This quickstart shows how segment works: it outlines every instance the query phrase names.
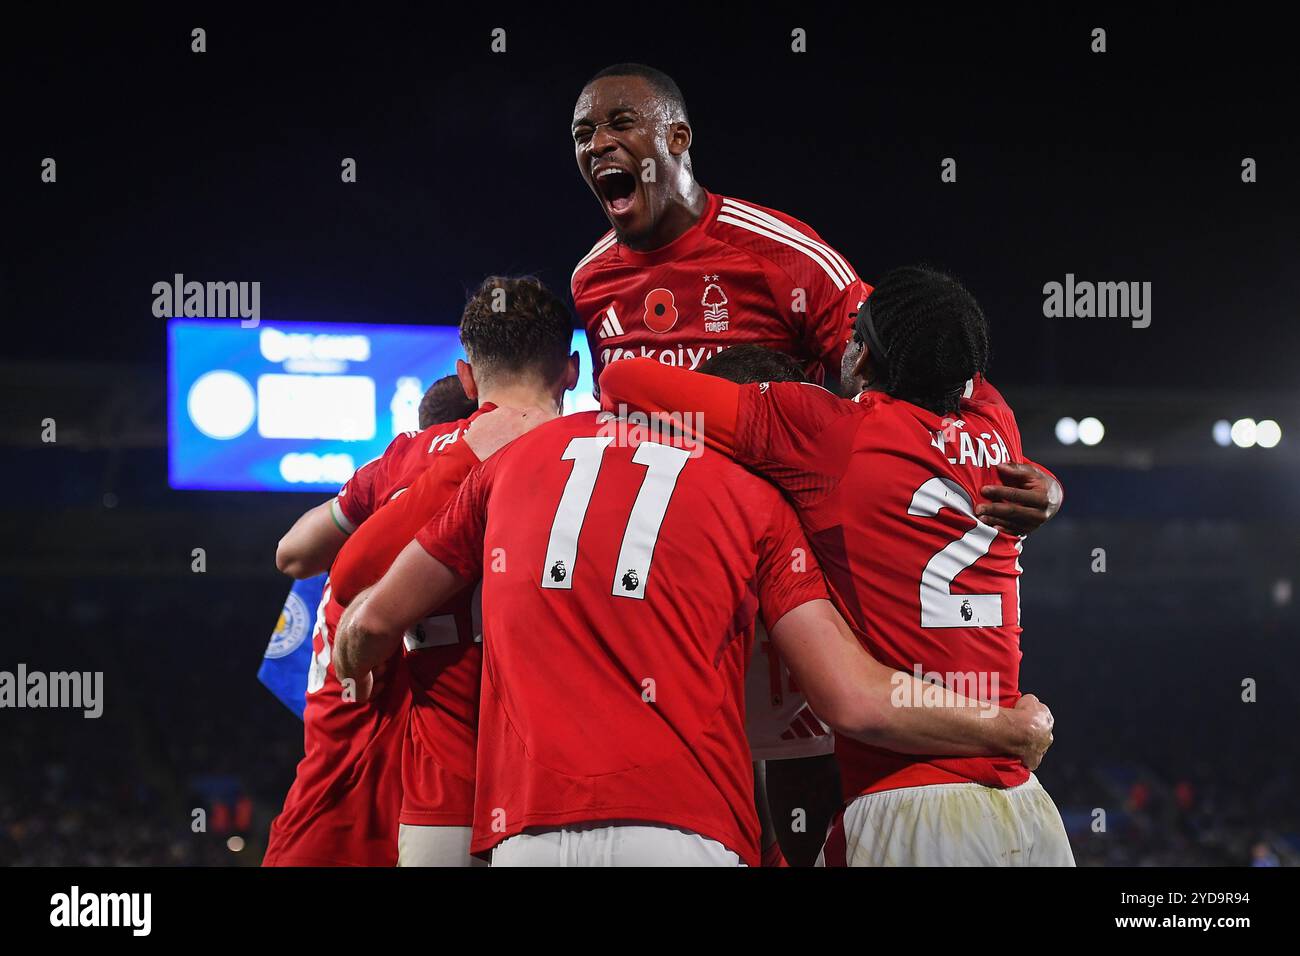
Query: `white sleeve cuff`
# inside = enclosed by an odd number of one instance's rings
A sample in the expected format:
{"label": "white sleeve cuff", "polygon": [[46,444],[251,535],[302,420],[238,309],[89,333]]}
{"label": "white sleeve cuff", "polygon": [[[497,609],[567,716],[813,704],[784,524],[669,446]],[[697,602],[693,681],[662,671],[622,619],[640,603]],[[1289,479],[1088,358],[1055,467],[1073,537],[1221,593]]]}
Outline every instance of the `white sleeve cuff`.
{"label": "white sleeve cuff", "polygon": [[350,535],[355,531],[357,526],[351,522],[343,512],[337,497],[331,500],[331,515],[337,527],[346,534]]}

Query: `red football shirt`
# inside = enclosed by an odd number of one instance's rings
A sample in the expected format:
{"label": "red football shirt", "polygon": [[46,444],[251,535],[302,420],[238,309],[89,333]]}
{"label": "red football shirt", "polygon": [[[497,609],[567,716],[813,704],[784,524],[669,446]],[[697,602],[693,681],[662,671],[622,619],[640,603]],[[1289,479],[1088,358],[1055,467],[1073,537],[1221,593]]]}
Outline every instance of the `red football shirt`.
{"label": "red football shirt", "polygon": [[710,193],[702,218],[672,243],[647,253],[630,250],[609,231],[579,263],[572,277],[573,298],[591,348],[596,378],[607,363],[624,358],[649,357],[678,368],[695,369],[721,349],[735,344],[754,344],[786,352],[805,362],[808,373],[820,382],[823,366],[836,375],[852,322],[850,316],[872,288],[860,280],[848,262],[805,224],[780,212]]}
{"label": "red football shirt", "polygon": [[[331,662],[333,635],[344,609],[334,597],[333,568],[317,618],[304,714],[304,753],[281,813],[273,822],[263,865],[337,865],[392,866],[397,863],[397,831],[403,798],[401,769],[411,703],[406,659],[396,653],[367,701],[359,703],[345,698]],[[399,435],[382,457],[358,470],[341,491],[337,502],[347,518],[359,524],[404,490],[447,447],[454,444],[472,417]],[[465,793],[454,777],[446,778],[448,792]],[[456,811],[463,826],[468,823],[468,810]]]}
{"label": "red football shirt", "polygon": [[[412,699],[401,763],[401,810],[398,822],[409,825],[470,826],[472,821],[481,652],[478,602],[467,592],[431,612],[404,636],[405,659]],[[401,495],[383,507],[348,540],[336,560],[330,576],[339,602],[346,607],[360,591],[379,580],[399,554],[454,493],[479,460],[457,431],[455,439],[441,445],[428,466]]]}
{"label": "red football shirt", "polygon": [[743,681],[757,614],[769,625],[805,602],[826,596],[825,585],[791,510],[774,487],[720,454],[688,450],[621,430],[614,417],[589,411],[555,420],[518,439],[473,472],[453,500],[416,538],[426,550],[466,579],[483,579],[484,668],[481,696],[473,852],[483,852],[526,828],[609,821],[642,821],[684,828],[724,844],[751,865],[759,865],[759,833],[744,722]]}
{"label": "red football shirt", "polygon": [[[380,457],[364,465],[341,487],[336,500],[335,517],[341,519],[346,531],[353,532],[396,492],[408,486],[429,463],[429,458],[457,439],[461,431],[474,416],[462,420],[435,424],[419,431],[407,431],[396,436]],[[475,414],[488,410],[493,406],[485,404]]]}
{"label": "red football shirt", "polygon": [[332,639],[342,613],[327,581],[317,618],[304,714],[304,753],[280,814],[272,822],[263,866],[396,866],[398,815],[401,802],[400,764],[402,743],[411,699],[401,658],[394,659],[377,682],[367,702],[343,700],[343,690],[331,663]]}
{"label": "red football shirt", "polygon": [[[1023,461],[1020,436],[1012,413],[994,389],[981,381],[955,417],[943,417],[878,392],[865,392],[850,402],[815,386],[792,382],[740,386],[719,379],[658,368],[648,363],[629,363],[606,372],[604,401],[650,410],[702,409],[706,439],[775,482],[793,501],[841,611],[872,655],[890,667],[938,680],[968,696],[1012,707],[1019,696],[1019,538],[976,520],[973,511],[984,485],[1001,483],[993,466],[1002,461]],[[994,787],[1015,786],[1029,777],[1023,764],[1012,758],[947,758],[897,754],[836,735],[845,799],[862,793],[925,784],[971,781]]]}

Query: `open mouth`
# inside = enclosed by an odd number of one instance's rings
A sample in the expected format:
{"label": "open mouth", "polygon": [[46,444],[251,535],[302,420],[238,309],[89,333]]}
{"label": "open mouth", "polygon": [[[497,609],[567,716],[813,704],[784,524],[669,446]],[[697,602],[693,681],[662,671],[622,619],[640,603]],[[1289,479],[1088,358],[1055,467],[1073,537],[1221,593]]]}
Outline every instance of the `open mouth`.
{"label": "open mouth", "polygon": [[614,167],[604,167],[595,173],[595,182],[597,189],[611,211],[616,215],[622,215],[629,211],[634,202],[636,187],[635,177],[625,170]]}

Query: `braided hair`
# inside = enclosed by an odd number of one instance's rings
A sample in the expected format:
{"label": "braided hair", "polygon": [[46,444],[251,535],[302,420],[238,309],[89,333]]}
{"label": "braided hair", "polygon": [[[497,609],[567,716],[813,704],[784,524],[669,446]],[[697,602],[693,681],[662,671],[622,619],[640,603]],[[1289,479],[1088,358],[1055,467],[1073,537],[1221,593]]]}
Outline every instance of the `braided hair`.
{"label": "braided hair", "polygon": [[867,321],[877,342],[868,359],[872,372],[872,385],[890,395],[941,415],[956,412],[967,381],[974,375],[986,371],[990,355],[990,340],[985,316],[973,296],[953,277],[928,267],[913,266],[894,269],[886,274],[870,295]]}

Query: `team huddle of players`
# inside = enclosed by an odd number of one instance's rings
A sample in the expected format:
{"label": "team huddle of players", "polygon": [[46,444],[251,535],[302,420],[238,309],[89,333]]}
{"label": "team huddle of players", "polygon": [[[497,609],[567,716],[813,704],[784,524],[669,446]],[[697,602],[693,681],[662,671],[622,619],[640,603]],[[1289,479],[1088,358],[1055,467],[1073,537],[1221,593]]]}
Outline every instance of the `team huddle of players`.
{"label": "team huddle of players", "polygon": [[[794,767],[834,747],[842,798],[817,862],[827,865],[953,864],[1071,865],[1061,817],[1031,772],[1051,743],[1051,712],[1018,688],[1020,543],[1060,507],[1060,484],[1023,457],[1015,416],[985,379],[989,332],[975,299],[953,278],[925,268],[895,269],[872,288],[806,225],[778,212],[707,192],[693,179],[690,124],[676,83],[651,67],[623,63],[597,74],[577,99],[572,130],[578,164],[612,226],[574,270],[571,295],[591,346],[602,411],[560,415],[564,393],[577,383],[579,356],[568,353],[573,320],[564,302],[534,278],[488,278],[463,312],[456,379],[429,390],[419,431],[404,434],[286,534],[276,556],[281,569],[300,577],[329,571],[314,635],[302,764],[270,836],[265,865],[780,865],[786,819],[766,820],[762,760]],[[838,379],[843,398],[816,384]]]}

